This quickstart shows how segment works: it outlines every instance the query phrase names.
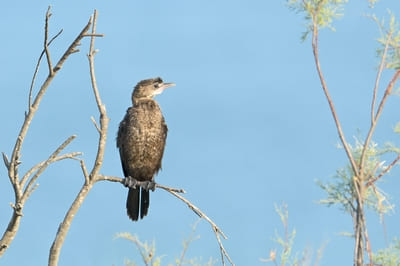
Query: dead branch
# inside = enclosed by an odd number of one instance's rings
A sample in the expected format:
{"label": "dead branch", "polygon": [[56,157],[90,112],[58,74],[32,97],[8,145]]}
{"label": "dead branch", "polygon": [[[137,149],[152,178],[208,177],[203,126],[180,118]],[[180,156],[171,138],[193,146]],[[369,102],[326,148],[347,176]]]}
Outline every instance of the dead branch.
{"label": "dead branch", "polygon": [[175,196],[188,205],[189,208],[201,218],[204,218],[211,226],[214,232],[218,242],[219,246],[223,265],[225,265],[225,257],[227,258],[231,265],[235,265],[234,263],[225,249],[221,241],[220,236],[221,236],[225,239],[227,239],[226,235],[223,232],[207,215],[196,206],[188,200],[175,191],[181,191],[178,189],[171,189],[167,187],[160,185],[156,184],[156,187],[161,188]]}
{"label": "dead branch", "polygon": [[[224,257],[226,257],[231,264],[231,265],[235,265],[223,245],[221,241],[220,236],[227,240],[227,237],[219,227],[200,209],[184,197],[179,194],[182,193],[186,193],[185,190],[178,188],[174,188],[159,184],[155,182],[155,187],[162,189],[170,193],[182,201],[187,204],[190,209],[201,218],[204,218],[211,226],[215,234],[220,248],[223,265],[225,265]],[[112,176],[98,175],[96,179],[99,181],[105,180],[113,182],[117,182],[125,185],[125,179],[118,177]],[[140,185],[140,181],[138,181],[137,184]]]}
{"label": "dead branch", "polygon": [[48,22],[51,15],[50,11],[51,9],[50,5],[46,13],[45,26],[44,49],[46,56],[48,65],[49,75],[53,75],[54,73],[52,72],[54,72],[51,60],[50,52],[48,48]]}
{"label": "dead branch", "polygon": [[[85,182],[65,216],[63,221],[59,227],[54,241],[50,249],[49,256],[49,266],[57,266],[62,246],[69,230],[71,224],[75,216],[81,205],[96,182],[99,181],[98,174],[103,162],[109,119],[106,113],[106,108],[101,102],[100,95],[98,91],[95,75],[94,66],[94,57],[95,53],[94,46],[94,42],[95,38],[105,36],[101,34],[96,34],[97,11],[94,9],[94,13],[85,27],[80,33],[81,38],[76,39],[71,45],[70,47],[60,60],[61,63],[64,60],[72,53],[79,51],[74,48],[79,44],[80,39],[90,36],[91,40],[88,57],[90,73],[92,84],[92,86],[100,114],[100,127],[95,127],[99,133],[98,149],[93,168],[88,174],[87,168],[84,161],[80,160],[81,167],[85,178]],[[54,71],[57,71],[61,65],[57,64]],[[92,26],[92,34],[86,33]]]}
{"label": "dead branch", "polygon": [[[45,50],[43,50],[40,55],[37,62],[31,84],[29,92],[28,109],[30,108],[32,104],[33,90],[37,74],[38,74],[39,69],[41,61],[42,58],[45,53]],[[50,41],[48,42],[47,46],[51,46],[50,45],[63,31],[63,29],[61,29],[56,35],[52,37]]]}
{"label": "dead branch", "polygon": [[[49,19],[51,15],[49,7],[46,13],[45,21],[44,48],[36,66],[33,78],[30,86],[28,103],[29,103],[28,109],[25,114],[25,118],[16,140],[10,161],[5,153],[3,153],[3,160],[7,168],[9,178],[14,190],[15,198],[15,202],[13,205],[13,213],[8,226],[0,241],[0,257],[4,253],[14,239],[19,227],[21,217],[23,208],[26,201],[37,186],[35,183],[37,179],[50,164],[63,159],[73,159],[81,153],[71,153],[59,156],[58,154],[73,140],[74,136],[71,137],[58,147],[48,159],[33,166],[20,180],[19,173],[19,169],[21,154],[21,149],[31,123],[37,111],[45,93],[58,71],[63,65],[70,54],[76,51],[76,47],[87,31],[84,29],[81,33],[74,41],[67,50],[54,68],[52,66],[50,53],[48,48],[51,42],[61,34],[61,31],[48,42],[49,24]],[[49,72],[47,77],[41,86],[36,96],[33,99],[33,87],[43,54],[46,54],[47,63],[49,68]],[[86,27],[90,27],[90,21]],[[28,181],[28,186],[24,186]]]}

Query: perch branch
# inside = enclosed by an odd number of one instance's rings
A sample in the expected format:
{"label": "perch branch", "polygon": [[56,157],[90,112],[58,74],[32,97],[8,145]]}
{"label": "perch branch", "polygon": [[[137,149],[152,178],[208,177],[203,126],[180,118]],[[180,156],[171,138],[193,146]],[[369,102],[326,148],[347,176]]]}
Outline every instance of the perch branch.
{"label": "perch branch", "polygon": [[[155,183],[155,187],[162,189],[170,193],[188,205],[189,208],[201,218],[204,218],[211,226],[216,236],[218,242],[222,257],[223,265],[225,265],[224,258],[226,257],[231,264],[231,265],[235,265],[232,260],[222,244],[220,237],[221,235],[225,239],[227,239],[226,235],[223,232],[206,214],[188,200],[178,193],[187,193],[182,189],[174,188],[159,184]],[[113,182],[117,182],[125,185],[125,179],[118,177],[112,176],[98,175],[96,179],[99,181],[101,180],[105,180]],[[135,184],[140,185],[140,180]]]}
{"label": "perch branch", "polygon": [[160,185],[156,184],[156,187],[161,188],[170,193],[181,200],[182,201],[187,204],[190,209],[197,214],[200,218],[204,218],[211,226],[216,236],[219,246],[221,254],[223,266],[225,263],[224,258],[226,257],[231,264],[231,265],[235,265],[234,263],[225,249],[221,241],[220,236],[221,236],[225,239],[227,239],[226,235],[225,235],[219,227],[202,211],[188,200],[175,191],[180,190],[178,189],[171,189],[167,187]]}

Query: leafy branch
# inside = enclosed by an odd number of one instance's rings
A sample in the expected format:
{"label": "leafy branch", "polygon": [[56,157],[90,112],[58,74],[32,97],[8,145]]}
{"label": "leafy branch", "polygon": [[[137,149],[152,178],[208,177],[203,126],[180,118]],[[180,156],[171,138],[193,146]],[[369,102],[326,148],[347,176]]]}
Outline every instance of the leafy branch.
{"label": "leafy branch", "polygon": [[[379,156],[383,154],[382,150],[378,151],[376,145],[372,142],[372,138],[385,105],[394,87],[400,76],[400,31],[393,15],[390,16],[389,28],[384,28],[384,22],[372,16],[377,23],[381,31],[381,37],[377,40],[381,46],[377,51],[380,58],[380,63],[372,93],[372,98],[370,115],[371,123],[364,141],[358,141],[353,149],[346,139],[321,68],[318,40],[320,28],[328,27],[332,29],[332,20],[341,16],[345,0],[288,0],[289,7],[298,12],[304,13],[307,22],[306,31],[302,38],[303,40],[311,33],[311,41],[316,69],[338,133],[339,138],[344,149],[350,166],[337,172],[337,182],[326,185],[319,184],[328,194],[328,199],[320,201],[329,205],[340,204],[346,212],[350,213],[353,219],[355,244],[354,253],[354,265],[363,265],[365,250],[369,256],[369,264],[373,263],[372,251],[366,224],[365,211],[365,205],[374,207],[380,215],[393,207],[389,204],[382,204],[387,201],[385,194],[376,186],[376,182],[392,169],[400,159],[399,152],[390,164],[386,166]],[[395,71],[385,89],[382,98],[377,103],[377,97],[383,71],[390,68]],[[372,6],[377,1],[369,1]]]}

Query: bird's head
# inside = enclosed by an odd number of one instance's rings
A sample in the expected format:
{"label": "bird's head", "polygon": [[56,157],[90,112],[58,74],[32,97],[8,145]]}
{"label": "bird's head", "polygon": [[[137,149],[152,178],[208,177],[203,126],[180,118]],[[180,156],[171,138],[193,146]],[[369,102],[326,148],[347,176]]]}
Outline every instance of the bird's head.
{"label": "bird's head", "polygon": [[170,87],[175,86],[175,83],[164,83],[162,79],[159,77],[156,78],[143,80],[141,81],[136,85],[132,94],[132,102],[134,102],[141,99],[150,99],[157,95],[162,93],[166,88]]}

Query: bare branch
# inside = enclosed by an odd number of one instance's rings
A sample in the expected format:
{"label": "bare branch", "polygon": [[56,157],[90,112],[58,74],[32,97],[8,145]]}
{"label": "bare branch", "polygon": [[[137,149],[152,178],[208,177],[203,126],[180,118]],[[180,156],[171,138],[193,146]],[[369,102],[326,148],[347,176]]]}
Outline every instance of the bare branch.
{"label": "bare branch", "polygon": [[[160,188],[170,193],[188,205],[189,208],[193,210],[200,218],[204,218],[211,226],[215,234],[220,248],[223,264],[225,266],[224,258],[226,257],[231,264],[231,265],[235,265],[234,264],[229,255],[225,249],[221,241],[220,236],[221,236],[225,239],[227,239],[226,235],[223,232],[206,214],[188,200],[178,193],[187,193],[183,189],[173,188],[159,184],[155,183],[155,188]],[[97,181],[108,180],[106,181],[116,182],[124,184],[125,179],[123,178],[112,176],[98,175],[96,178]],[[140,185],[141,181],[138,181],[137,184]]]}
{"label": "bare branch", "polygon": [[101,34],[91,33],[93,34],[87,33],[89,34],[85,34],[85,37],[104,37],[105,35],[106,34]]}
{"label": "bare branch", "polygon": [[[42,58],[45,53],[45,50],[43,50],[40,55],[37,62],[35,69],[34,74],[32,78],[31,84],[29,92],[28,109],[28,110],[31,108],[32,102],[33,89],[37,74],[38,73],[41,61]],[[48,43],[48,47],[63,31],[63,29],[61,29]]]}
{"label": "bare branch", "polygon": [[10,165],[7,155],[3,152],[2,151],[3,161],[7,169],[9,169]]}
{"label": "bare branch", "polygon": [[91,116],[91,119],[93,123],[99,134],[101,134],[101,130],[99,126],[93,116]]}
{"label": "bare branch", "polygon": [[96,178],[96,180],[100,181],[104,181],[117,182],[123,184],[124,184],[124,179],[119,177],[113,176],[98,175]]}
{"label": "bare branch", "polygon": [[[32,177],[29,183],[33,184],[40,175],[51,163],[55,161],[56,157],[59,161],[61,159],[57,158],[57,156],[62,150],[66,148],[66,146],[76,138],[76,135],[72,135],[66,140],[51,154],[48,159],[33,166],[23,177],[20,182],[20,187],[24,187],[26,182],[33,172],[37,170],[36,174]],[[72,153],[72,157],[70,153],[67,156],[63,155],[62,159],[71,158],[79,155],[82,153]],[[30,186],[28,183],[28,187]]]}
{"label": "bare branch", "polygon": [[46,11],[45,28],[44,46],[44,49],[46,56],[49,70],[49,74],[50,76],[53,75],[53,69],[50,54],[48,47],[48,22],[51,15],[50,9],[51,11],[51,6],[49,6],[47,12]]}
{"label": "bare branch", "polygon": [[33,192],[39,185],[37,182],[36,184],[34,184],[32,188],[24,192],[24,193],[26,196],[26,198],[29,198]]}
{"label": "bare branch", "polygon": [[172,191],[178,193],[186,193],[186,191],[182,189],[179,189],[165,186],[160,184],[156,184],[156,187],[161,188],[165,190]]}
{"label": "bare branch", "polygon": [[[80,152],[72,152],[59,156],[55,157],[51,162],[52,163],[62,160],[67,159],[76,159],[75,157],[82,155],[82,153]],[[48,159],[46,160],[41,162],[37,164],[27,171],[23,177],[23,179],[25,179],[27,180],[31,175],[45,164],[48,160]],[[22,184],[21,187],[22,187],[26,184],[24,183],[23,185],[21,180],[20,184]]]}
{"label": "bare branch", "polygon": [[87,195],[92,188],[95,182],[90,182],[84,184],[81,189],[64,218],[63,222],[59,226],[55,239],[51,247],[49,257],[49,266],[57,266],[60,252],[66,236],[71,225],[73,218],[79,209]]}
{"label": "bare branch", "polygon": [[71,54],[79,51],[76,47],[80,45],[80,41],[85,37],[86,37],[86,34],[92,24],[92,17],[91,17],[88,22],[86,26],[84,27],[80,33],[68,48],[61,58],[60,59],[54,68],[53,71],[56,72],[61,69],[63,65],[66,60]]}
{"label": "bare branch", "polygon": [[[42,166],[37,165],[37,172],[30,180],[23,194],[22,190],[22,186],[20,186],[19,176],[18,172],[19,168],[21,155],[21,149],[31,123],[35,114],[39,107],[41,101],[50,84],[56,75],[58,71],[63,65],[69,55],[77,51],[76,47],[79,45],[80,40],[84,37],[91,25],[91,19],[88,23],[77,37],[68,48],[54,68],[51,67],[50,56],[48,49],[48,46],[60,33],[56,35],[53,39],[48,42],[48,23],[50,15],[50,6],[46,14],[45,27],[45,43],[44,52],[47,56],[49,69],[52,68],[47,77],[43,83],[34,99],[32,101],[32,95],[33,85],[41,60],[41,56],[36,67],[29,95],[29,106],[28,110],[25,114],[25,118],[16,140],[12,153],[8,169],[8,175],[14,190],[15,198],[15,206],[19,207],[14,209],[14,211],[7,229],[0,241],[0,256],[4,253],[7,248],[14,238],[19,227],[22,210],[25,201],[30,194],[34,190],[33,184],[37,178],[50,163],[58,158],[57,156],[47,160]],[[30,175],[26,175],[21,181],[24,185],[26,183]]]}
{"label": "bare branch", "polygon": [[219,227],[202,211],[188,200],[176,192],[174,192],[178,189],[168,189],[170,188],[163,186],[157,185],[155,186],[161,188],[175,196],[188,205],[188,207],[194,211],[200,218],[204,218],[211,226],[215,234],[220,248],[223,265],[225,265],[224,257],[226,257],[231,264],[231,265],[235,265],[229,255],[226,251],[221,241],[220,236],[221,236],[225,239],[227,239],[226,235],[225,235]]}
{"label": "bare branch", "polygon": [[94,71],[94,57],[96,53],[96,51],[94,48],[95,41],[95,37],[102,37],[105,35],[103,34],[96,34],[96,28],[97,10],[94,11],[93,20],[94,20],[92,30],[92,34],[86,36],[91,36],[90,48],[88,56],[90,68],[90,73],[93,91],[94,93],[98,108],[99,108],[100,115],[103,115],[105,112],[105,107],[102,103],[98,89],[97,85],[96,78]]}
{"label": "bare branch", "polygon": [[382,56],[378,72],[377,71],[377,76],[375,81],[375,85],[373,90],[373,94],[371,108],[371,127],[375,122],[375,107],[376,99],[382,72],[383,72],[385,66],[387,53],[389,45],[389,41],[391,38],[391,34],[389,34],[385,46]]}
{"label": "bare branch", "polygon": [[97,126],[99,132],[100,138],[99,136],[98,148],[94,165],[90,175],[92,179],[93,178],[97,177],[101,166],[103,161],[107,135],[109,119],[107,115],[105,105],[103,105],[101,100],[99,91],[97,85],[95,73],[94,57],[96,53],[94,47],[96,35],[97,10],[94,10],[92,32],[89,52],[87,56],[88,56],[90,72],[92,86],[98,108],[100,115],[100,128]]}
{"label": "bare branch", "polygon": [[90,181],[89,173],[88,173],[84,160],[80,160],[80,163],[82,171],[84,175],[85,181],[85,183],[89,183]]}
{"label": "bare branch", "polygon": [[[95,31],[96,29],[97,11],[95,10],[93,15],[86,26],[75,40],[67,51],[62,57],[54,70],[56,73],[70,53],[76,52],[75,48],[83,37],[89,36],[91,37],[91,41],[88,58],[89,62],[92,85],[94,93],[100,114],[100,127],[97,127],[100,136],[99,139],[97,153],[93,168],[89,174],[86,168],[84,161],[80,159],[81,166],[85,179],[85,183],[78,194],[64,218],[63,222],[60,225],[55,239],[51,247],[49,257],[49,266],[56,266],[58,263],[60,252],[66,236],[68,232],[73,219],[87,195],[94,185],[98,180],[98,172],[99,172],[103,162],[107,133],[109,119],[107,116],[105,107],[101,102],[100,96],[98,90],[95,76],[94,65],[94,57],[95,53],[94,48],[94,40],[97,35]],[[90,28],[92,25],[92,34],[88,35],[87,32]]]}
{"label": "bare branch", "polygon": [[[9,172],[9,176],[16,177],[17,175],[17,171],[18,161],[20,157],[20,153],[21,147],[26,135],[31,122],[48,87],[55,76],[57,72],[63,65],[69,55],[77,51],[76,48],[79,44],[80,40],[85,37],[84,35],[89,29],[91,25],[91,18],[88,23],[68,48],[64,54],[58,62],[51,73],[50,73],[41,87],[33,102],[30,106],[22,127],[18,136],[12,155],[11,159]],[[47,13],[46,18],[47,20]]]}

